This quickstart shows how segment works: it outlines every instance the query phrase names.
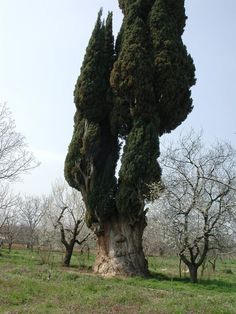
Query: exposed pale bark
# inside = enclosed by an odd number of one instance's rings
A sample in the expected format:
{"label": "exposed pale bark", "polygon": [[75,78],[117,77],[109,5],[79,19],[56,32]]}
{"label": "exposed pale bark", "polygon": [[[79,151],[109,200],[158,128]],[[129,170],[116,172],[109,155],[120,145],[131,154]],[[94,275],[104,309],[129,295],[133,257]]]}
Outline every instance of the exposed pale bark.
{"label": "exposed pale bark", "polygon": [[148,276],[148,265],[143,252],[142,243],[142,237],[145,226],[145,221],[137,222],[136,224],[132,225],[125,221],[114,221],[116,220],[105,223],[104,228],[104,233],[97,236],[97,255],[94,267],[95,272],[105,276],[114,276],[118,275],[125,276],[130,276],[135,275],[144,276]]}

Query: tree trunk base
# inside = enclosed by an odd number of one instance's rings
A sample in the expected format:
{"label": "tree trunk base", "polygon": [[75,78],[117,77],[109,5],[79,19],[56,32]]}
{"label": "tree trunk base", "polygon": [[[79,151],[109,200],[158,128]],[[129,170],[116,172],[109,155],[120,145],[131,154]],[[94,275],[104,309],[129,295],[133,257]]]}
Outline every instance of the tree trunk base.
{"label": "tree trunk base", "polygon": [[142,243],[142,238],[145,222],[139,222],[132,226],[126,222],[116,222],[105,223],[104,228],[104,233],[97,236],[97,253],[94,270],[97,273],[107,277],[120,276],[148,276],[148,265],[143,252]]}
{"label": "tree trunk base", "polygon": [[68,267],[70,267],[70,263],[73,252],[74,245],[72,246],[68,246],[68,248],[66,248],[66,251],[63,262],[63,266]]}
{"label": "tree trunk base", "polygon": [[198,281],[198,267],[194,265],[190,265],[188,266],[190,275],[190,279],[192,283],[197,283]]}

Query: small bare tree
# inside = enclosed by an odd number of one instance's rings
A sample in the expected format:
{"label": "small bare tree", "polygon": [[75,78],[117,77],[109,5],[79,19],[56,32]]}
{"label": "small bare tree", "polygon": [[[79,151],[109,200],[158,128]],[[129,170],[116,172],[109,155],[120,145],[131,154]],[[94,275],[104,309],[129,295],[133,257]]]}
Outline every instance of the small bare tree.
{"label": "small bare tree", "polygon": [[187,136],[181,137],[176,147],[170,147],[162,155],[161,163],[163,170],[163,181],[165,189],[158,201],[158,207],[164,214],[167,219],[168,223],[167,229],[174,240],[178,249],[180,258],[189,268],[190,276],[193,283],[197,282],[198,268],[202,265],[210,249],[221,249],[223,245],[221,239],[231,235],[231,223],[235,214],[236,199],[234,190],[236,181],[235,152],[229,144],[223,143],[218,143],[213,147],[205,149],[202,143],[202,136],[191,131]]}
{"label": "small bare tree", "polygon": [[49,201],[46,197],[43,197],[25,196],[20,205],[19,214],[21,219],[21,223],[27,227],[27,241],[28,241],[27,245],[32,251],[34,246],[37,242],[37,231],[40,223],[47,210]]}
{"label": "small bare tree", "polygon": [[53,187],[52,197],[52,201],[51,205],[52,209],[51,216],[55,227],[60,229],[60,239],[65,248],[66,252],[64,259],[64,266],[69,266],[75,244],[81,245],[87,240],[90,235],[90,233],[86,231],[84,233],[84,226],[85,228],[84,219],[85,209],[81,194],[81,193],[71,188],[64,182],[57,181]]}
{"label": "small bare tree", "polygon": [[3,234],[4,232],[4,228],[7,222],[8,219],[9,221],[9,217],[14,210],[16,206],[18,203],[19,198],[17,195],[13,195],[9,189],[9,187],[8,185],[0,184],[0,236],[1,234],[5,237]]}
{"label": "small bare tree", "polygon": [[12,210],[10,210],[8,211],[3,228],[2,233],[4,236],[5,240],[8,245],[9,254],[11,251],[13,243],[17,241],[19,232],[19,227],[18,223],[19,221],[19,217],[16,208]]}
{"label": "small bare tree", "polygon": [[8,193],[9,193],[8,190],[7,186],[3,187],[0,187],[0,234],[1,234],[3,226],[4,226],[6,220],[7,214],[7,210],[10,204],[11,207],[11,197],[9,200]]}
{"label": "small bare tree", "polygon": [[162,256],[169,255],[173,255],[174,252],[176,252],[175,244],[172,238],[169,234],[167,227],[169,222],[168,219],[163,211],[157,210],[156,202],[150,206],[147,215],[147,225],[144,232],[143,240],[143,244],[144,250],[146,255],[157,255]]}

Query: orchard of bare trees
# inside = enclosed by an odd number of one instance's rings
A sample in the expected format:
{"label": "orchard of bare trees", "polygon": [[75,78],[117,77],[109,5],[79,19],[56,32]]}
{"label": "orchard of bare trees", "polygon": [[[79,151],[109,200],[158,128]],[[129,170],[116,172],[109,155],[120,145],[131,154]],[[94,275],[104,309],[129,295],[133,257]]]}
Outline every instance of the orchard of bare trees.
{"label": "orchard of bare trees", "polygon": [[11,113],[6,104],[0,104],[0,227],[1,243],[3,239],[7,242],[10,250],[12,245],[16,240],[19,230],[18,230],[20,199],[19,195],[15,195],[10,189],[10,185],[20,179],[22,176],[38,166],[38,165],[32,153],[27,150],[27,145],[25,139],[16,129],[15,123]]}
{"label": "orchard of bare trees", "polygon": [[60,242],[64,245],[66,252],[65,260],[64,264],[69,266],[71,257],[75,244],[82,245],[87,239],[90,234],[84,227],[84,205],[82,199],[81,194],[71,188],[64,182],[56,182],[53,186],[51,194],[46,196],[42,195],[20,195],[13,192],[10,187],[12,183],[16,182],[40,164],[36,161],[32,153],[27,149],[27,145],[24,137],[16,129],[15,123],[11,112],[5,104],[0,104],[0,246],[6,245],[10,252],[13,244],[17,244],[32,250],[36,247],[43,247],[49,249],[57,249]]}

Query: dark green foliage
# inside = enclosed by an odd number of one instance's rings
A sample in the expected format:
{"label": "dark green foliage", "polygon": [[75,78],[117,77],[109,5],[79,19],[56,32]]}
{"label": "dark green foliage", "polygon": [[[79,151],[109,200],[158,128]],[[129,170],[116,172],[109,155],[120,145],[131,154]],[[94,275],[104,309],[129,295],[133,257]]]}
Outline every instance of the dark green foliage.
{"label": "dark green foliage", "polygon": [[105,58],[104,62],[107,62],[107,66],[106,68],[107,72],[106,75],[106,79],[110,77],[110,73],[112,69],[115,58],[114,53],[114,40],[112,24],[112,13],[110,12],[109,11],[108,16],[106,21],[105,30],[105,37],[104,58]]}
{"label": "dark green foliage", "polygon": [[148,113],[150,117],[151,108],[154,101],[153,78],[151,57],[149,53],[149,50],[146,25],[137,13],[140,9],[138,5],[133,5],[132,9],[126,8],[127,14],[124,20],[124,32],[122,36],[122,44],[117,61],[115,62],[111,76],[111,82],[112,86],[118,95],[125,101],[133,116],[139,116]]}
{"label": "dark green foliage", "polygon": [[[103,118],[104,112],[108,111],[106,99],[108,83],[107,79],[111,61],[108,55],[110,52],[110,48],[108,44],[105,40],[106,36],[105,26],[101,21],[101,16],[102,12],[100,10],[98,17],[92,36],[89,42],[79,78],[75,87],[74,96],[75,103],[78,111],[82,113],[83,117],[89,120],[98,122]],[[109,49],[109,51],[105,51],[105,47]]]}
{"label": "dark green foliage", "polygon": [[116,186],[115,169],[118,157],[118,140],[117,135],[112,133],[110,122],[110,115],[112,108],[113,97],[109,82],[109,78],[114,59],[114,48],[112,30],[112,14],[109,13],[106,23],[101,21],[101,12],[100,10],[96,24],[89,43],[79,77],[75,88],[74,99],[77,110],[75,117],[74,132],[65,163],[65,178],[71,186],[81,191],[87,208],[87,225],[98,222],[99,224],[115,211],[115,196]]}
{"label": "dark green foliage", "polygon": [[159,135],[172,130],[178,126],[185,119],[192,109],[192,102],[190,88],[195,82],[194,72],[195,68],[191,57],[188,53],[182,41],[181,36],[184,30],[186,18],[183,0],[178,1],[172,0],[153,0],[145,1],[139,0],[129,1],[123,0],[119,2],[122,9],[125,14],[123,25],[122,40],[119,38],[122,43],[119,53],[118,59],[114,66],[111,77],[111,83],[113,87],[122,99],[127,102],[132,114],[134,108],[140,107],[141,114],[150,115],[150,111],[152,116],[155,121]]}
{"label": "dark green foliage", "polygon": [[172,0],[156,0],[150,13],[149,19],[149,23],[152,47],[154,67],[154,85],[157,109],[156,111],[160,119],[160,134],[173,130],[185,119],[192,109],[192,102],[190,88],[195,82],[194,72],[195,68],[191,57],[187,52],[186,48],[183,44],[181,37],[184,29],[186,19],[183,0],[178,1]]}
{"label": "dark green foliage", "polygon": [[155,127],[151,122],[139,118],[134,123],[134,125],[127,139],[122,158],[122,165],[119,174],[119,188],[116,199],[117,203],[117,207],[122,215],[127,215],[131,221],[133,221],[143,214],[144,202],[144,195],[148,195],[148,184],[159,181],[161,172],[157,161],[159,154],[159,141]]}
{"label": "dark green foliage", "polygon": [[[130,126],[120,130],[127,131],[127,139],[122,160],[122,164],[119,176],[119,189],[117,195],[117,207],[121,213],[142,213],[144,196],[147,191],[147,184],[160,179],[160,169],[156,161],[159,154],[158,136],[173,129],[184,120],[192,108],[190,88],[194,83],[194,66],[191,58],[188,54],[181,38],[186,19],[183,1],[153,0],[146,1],[138,0],[128,1],[118,1],[124,13],[124,18],[121,43],[118,58],[114,65],[111,75],[111,83],[114,90],[119,95],[121,112],[126,108],[130,115],[126,115],[122,121],[124,126]],[[131,117],[133,124],[129,123]]]}
{"label": "dark green foliage", "polygon": [[[112,14],[109,13],[106,22],[102,22],[100,12],[86,52],[80,75],[77,82],[74,94],[77,111],[75,118],[74,133],[65,164],[65,176],[70,185],[81,191],[87,208],[87,222],[89,226],[98,223],[102,229],[104,222],[115,216],[121,216],[133,223],[143,217],[144,211],[144,201],[148,194],[148,184],[160,179],[161,170],[157,162],[159,154],[159,136],[176,128],[187,116],[192,109],[192,102],[190,88],[195,82],[193,62],[184,45],[181,38],[184,28],[186,19],[184,5],[184,0],[119,0],[119,4],[124,15],[124,19],[114,48],[114,41],[112,31]],[[125,143],[118,183],[115,177],[115,169],[119,155],[118,138],[124,139]]]}

